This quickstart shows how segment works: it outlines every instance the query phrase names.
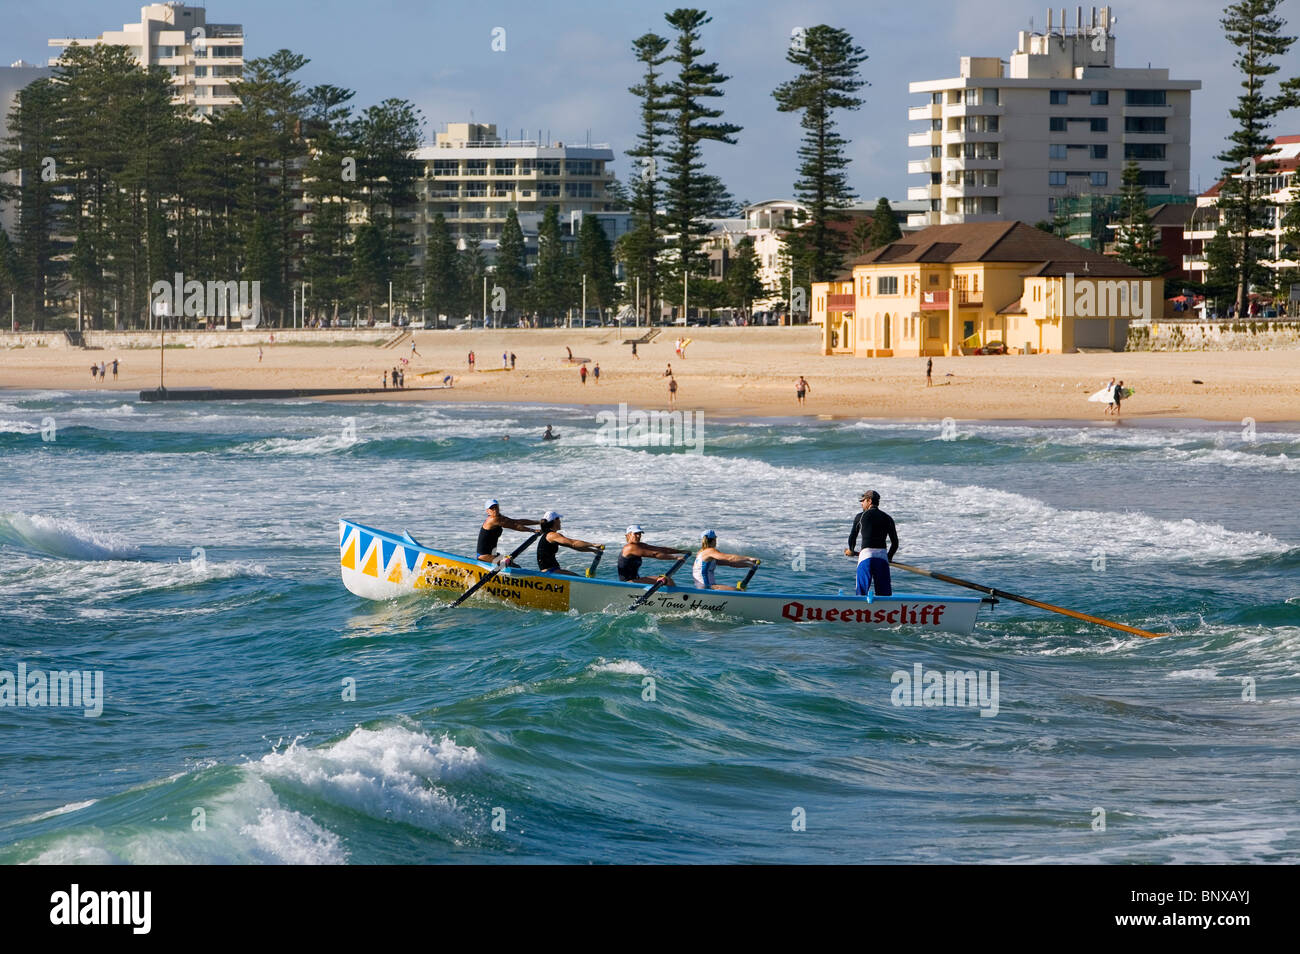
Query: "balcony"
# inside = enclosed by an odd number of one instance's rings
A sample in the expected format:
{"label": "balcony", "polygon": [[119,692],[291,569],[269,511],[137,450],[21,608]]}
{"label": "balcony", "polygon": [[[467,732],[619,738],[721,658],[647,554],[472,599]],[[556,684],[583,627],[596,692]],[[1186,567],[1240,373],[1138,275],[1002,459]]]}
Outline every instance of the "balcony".
{"label": "balcony", "polygon": [[909,187],[907,191],[907,197],[909,201],[925,200],[939,198],[940,194],[941,186],[937,184],[927,184],[927,185],[916,187]]}
{"label": "balcony", "polygon": [[935,157],[924,159],[908,161],[908,172],[914,174],[936,173],[941,171],[942,159]]}
{"label": "balcony", "polygon": [[[949,310],[950,294],[948,290],[939,291],[923,292],[921,296],[921,302],[920,307],[922,311],[936,311],[940,310],[945,311]],[[937,216],[937,212],[932,214]]]}
{"label": "balcony", "polygon": [[957,303],[959,308],[972,307],[983,307],[983,293],[980,291],[971,291],[959,289],[957,293],[958,298]]}
{"label": "balcony", "polygon": [[908,111],[908,119],[916,121],[926,121],[941,118],[942,112],[942,106],[939,104],[928,104],[921,106],[910,107]]}
{"label": "balcony", "polygon": [[851,293],[842,293],[840,294],[828,294],[826,297],[826,303],[827,311],[852,312],[855,307],[855,295]]}
{"label": "balcony", "polygon": [[942,132],[938,130],[925,130],[927,131],[917,133],[909,134],[908,141],[909,147],[928,147],[942,145]]}

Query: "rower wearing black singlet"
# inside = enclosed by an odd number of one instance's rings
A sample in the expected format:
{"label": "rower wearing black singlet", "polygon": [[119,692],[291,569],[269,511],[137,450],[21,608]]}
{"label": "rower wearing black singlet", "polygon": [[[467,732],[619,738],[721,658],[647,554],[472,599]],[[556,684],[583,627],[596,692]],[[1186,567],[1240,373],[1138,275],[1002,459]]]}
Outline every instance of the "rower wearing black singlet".
{"label": "rower wearing black singlet", "polygon": [[618,574],[621,581],[648,584],[662,582],[670,586],[675,585],[669,576],[641,576],[641,564],[644,558],[675,561],[688,552],[674,548],[648,545],[641,542],[641,538],[644,532],[640,526],[635,524],[628,527],[626,533],[626,542],[621,551],[618,562]]}
{"label": "rower wearing black singlet", "polygon": [[561,567],[558,563],[557,555],[560,546],[582,552],[596,552],[602,549],[601,545],[567,537],[559,532],[563,515],[555,511],[548,511],[543,517],[540,527],[543,534],[536,547],[538,567],[543,572],[568,575],[579,575]]}
{"label": "rower wearing black singlet", "polygon": [[496,548],[503,530],[508,529],[520,532],[528,532],[539,525],[539,521],[514,519],[501,515],[498,500],[490,499],[485,504],[486,517],[479,531],[476,547],[477,558],[482,561],[496,563],[510,563],[508,555],[496,555]]}

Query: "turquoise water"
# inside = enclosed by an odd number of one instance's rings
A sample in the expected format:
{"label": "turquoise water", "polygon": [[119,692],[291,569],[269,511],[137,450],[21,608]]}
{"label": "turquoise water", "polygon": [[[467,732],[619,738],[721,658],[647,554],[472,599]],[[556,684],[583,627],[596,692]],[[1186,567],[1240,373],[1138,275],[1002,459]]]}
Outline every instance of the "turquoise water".
{"label": "turquoise water", "polygon": [[[540,862],[1293,861],[1300,857],[1296,779],[1300,772],[1300,516],[1300,431],[1261,424],[1252,442],[1230,425],[966,425],[945,441],[939,423],[705,420],[703,454],[602,444],[593,412],[573,408],[300,403],[153,406],[96,395],[12,392],[0,396],[0,669],[102,671],[104,710],[0,706],[0,860],[7,862]],[[567,533],[613,544],[634,520],[653,542],[690,546],[701,527],[717,529],[721,547],[763,558],[752,588],[831,592],[852,586],[853,564],[841,555],[860,491],[875,486],[903,536],[900,559],[1173,635],[1152,642],[1003,601],[969,635],[853,632],[688,618],[572,617],[473,606],[442,615],[421,599],[372,604],[350,595],[338,581],[337,520],[341,515],[463,553],[472,549],[483,498],[498,497],[510,515],[562,510]],[[996,673],[998,708],[895,705],[894,672]],[[895,583],[921,592],[945,587],[913,577]],[[535,439],[549,422],[564,436],[551,445]]]}

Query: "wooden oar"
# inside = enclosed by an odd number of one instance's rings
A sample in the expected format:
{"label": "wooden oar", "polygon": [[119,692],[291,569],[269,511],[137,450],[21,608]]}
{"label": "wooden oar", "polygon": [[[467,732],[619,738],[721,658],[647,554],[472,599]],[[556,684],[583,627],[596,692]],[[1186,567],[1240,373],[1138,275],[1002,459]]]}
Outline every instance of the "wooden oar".
{"label": "wooden oar", "polygon": [[628,607],[628,611],[636,609],[646,602],[660,587],[664,585],[664,581],[680,568],[691,555],[688,551],[663,575],[664,579],[657,581],[651,586]]}
{"label": "wooden oar", "polygon": [[761,561],[756,559],[753,567],[751,567],[747,575],[736,586],[737,590],[745,590],[748,584],[754,575]]}
{"label": "wooden oar", "polygon": [[[509,561],[500,564],[489,573],[481,578],[445,609],[455,608],[465,601],[486,584],[496,577],[505,567],[509,565]],[[509,559],[512,560],[533,544],[536,539],[543,534],[540,530],[531,535],[528,539],[511,553]]]}
{"label": "wooden oar", "polygon": [[585,574],[588,578],[594,577],[595,572],[602,557],[605,549],[603,545],[601,545],[595,556],[591,565],[586,571]]}
{"label": "wooden oar", "polygon": [[964,580],[926,569],[892,561],[890,566],[932,578],[944,582],[983,592],[996,597],[1007,599],[1095,624],[1130,633],[1145,638],[1156,638],[1165,634],[1154,633],[1123,624],[1011,593],[992,587]]}

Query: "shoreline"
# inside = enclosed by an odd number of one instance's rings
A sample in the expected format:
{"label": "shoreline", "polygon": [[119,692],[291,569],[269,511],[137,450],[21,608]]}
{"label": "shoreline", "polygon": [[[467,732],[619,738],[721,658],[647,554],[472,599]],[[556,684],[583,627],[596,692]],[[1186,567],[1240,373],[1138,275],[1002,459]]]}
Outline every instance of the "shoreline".
{"label": "shoreline", "polygon": [[[1300,423],[1300,351],[1130,352],[1055,355],[935,357],[932,388],[925,385],[925,359],[821,356],[818,327],[667,329],[633,356],[617,329],[415,331],[416,350],[343,342],[330,347],[279,342],[219,347],[168,349],[165,362],[167,387],[270,391],[348,388],[370,391],[305,399],[330,401],[562,406],[595,410],[613,407],[669,410],[666,371],[670,364],[679,387],[675,409],[743,419],[826,420],[1064,422],[1105,424],[1166,419],[1241,424],[1249,417],[1257,423]],[[49,391],[116,394],[133,403],[159,385],[159,352],[147,350],[0,349],[0,392]],[[1113,377],[1136,389],[1118,421],[1085,399]],[[452,374],[454,388],[434,391],[378,390],[394,367],[403,368],[412,389]],[[120,361],[119,379],[86,381],[88,363]],[[600,384],[579,379],[580,363],[567,361],[567,348],[591,371],[601,366]],[[810,384],[806,406],[796,405],[793,385],[802,374]],[[673,337],[687,332],[693,337],[684,358],[675,354]],[[514,371],[502,371],[501,354],[518,358]],[[475,350],[477,371],[468,371],[467,353]]]}

